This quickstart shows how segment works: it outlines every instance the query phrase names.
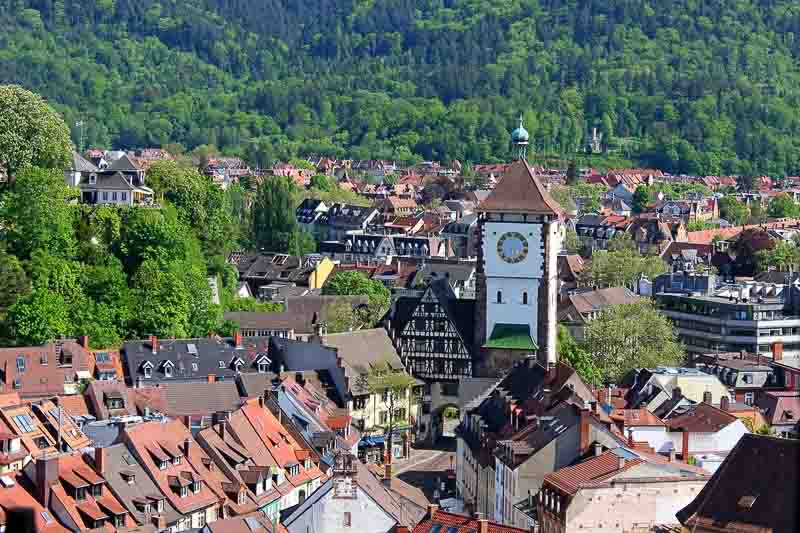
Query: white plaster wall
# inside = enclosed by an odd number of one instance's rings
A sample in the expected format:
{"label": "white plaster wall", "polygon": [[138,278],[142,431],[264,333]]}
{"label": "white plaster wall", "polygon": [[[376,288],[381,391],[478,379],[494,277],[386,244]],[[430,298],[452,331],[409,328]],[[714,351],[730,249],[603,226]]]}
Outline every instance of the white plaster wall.
{"label": "white plaster wall", "polygon": [[656,483],[651,484],[635,483],[627,484],[621,481],[614,487],[581,490],[571,503],[567,513],[567,531],[578,531],[590,533],[618,533],[631,530],[635,524],[639,526],[676,523],[675,513],[690,503],[705,484],[705,480],[689,482],[685,481]]}
{"label": "white plaster wall", "polygon": [[[318,501],[303,514],[286,526],[290,533],[324,533],[383,532],[390,531],[396,522],[385,512],[363,491],[359,487],[356,499],[333,498],[333,490],[329,491]],[[345,512],[349,512],[351,517],[351,527],[345,527]]]}
{"label": "white plaster wall", "polygon": [[[486,282],[487,290],[487,338],[491,334],[496,323],[515,324],[526,324],[530,327],[531,337],[537,342],[538,298],[539,280],[535,279],[503,278],[487,278]],[[522,305],[523,294],[526,290],[528,294],[528,305]],[[503,303],[497,303],[497,290],[502,291]]]}
{"label": "white plaster wall", "polygon": [[[690,433],[689,440],[689,455],[695,454],[713,452],[723,452],[732,450],[743,435],[749,432],[742,422],[738,419],[716,433]],[[669,436],[677,452],[682,454],[683,450],[681,432],[670,432]]]}
{"label": "white plaster wall", "polygon": [[639,427],[632,426],[624,428],[626,437],[629,430],[632,430],[634,440],[639,441],[646,441],[656,452],[663,453],[669,452],[673,446],[673,442],[666,430],[666,427],[660,426],[647,426]]}
{"label": "white plaster wall", "polygon": [[548,228],[548,245],[547,249],[548,257],[548,279],[544,282],[549,283],[548,288],[549,310],[547,319],[548,321],[548,332],[547,359],[548,363],[555,364],[557,361],[556,342],[557,336],[557,312],[558,280],[557,257],[563,245],[566,230],[564,224],[557,222],[553,222]]}
{"label": "white plaster wall", "polygon": [[[531,278],[541,278],[543,269],[543,256],[541,247],[542,239],[542,225],[530,223],[487,222],[484,227],[484,248],[485,270],[487,277],[497,276],[504,277]],[[517,232],[523,235],[528,241],[528,254],[524,261],[513,264],[507,263],[501,259],[497,252],[497,243],[504,233]]]}

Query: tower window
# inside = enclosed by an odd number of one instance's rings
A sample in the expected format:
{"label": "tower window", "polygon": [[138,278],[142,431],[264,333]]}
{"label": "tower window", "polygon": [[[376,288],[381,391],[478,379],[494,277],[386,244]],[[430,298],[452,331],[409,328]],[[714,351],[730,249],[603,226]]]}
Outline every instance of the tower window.
{"label": "tower window", "polygon": [[502,291],[497,291],[497,293],[496,297],[497,303],[503,303],[502,296]]}
{"label": "tower window", "polygon": [[527,291],[523,291],[522,297],[522,301],[523,305],[528,305],[528,293]]}

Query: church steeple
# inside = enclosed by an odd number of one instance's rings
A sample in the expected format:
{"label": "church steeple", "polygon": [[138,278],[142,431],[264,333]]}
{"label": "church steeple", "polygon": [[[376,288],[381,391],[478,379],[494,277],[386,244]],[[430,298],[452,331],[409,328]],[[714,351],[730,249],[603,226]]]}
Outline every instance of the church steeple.
{"label": "church steeple", "polygon": [[529,138],[529,134],[523,125],[523,119],[521,115],[519,118],[519,125],[511,134],[511,141],[516,159],[521,160],[527,160],[527,149]]}

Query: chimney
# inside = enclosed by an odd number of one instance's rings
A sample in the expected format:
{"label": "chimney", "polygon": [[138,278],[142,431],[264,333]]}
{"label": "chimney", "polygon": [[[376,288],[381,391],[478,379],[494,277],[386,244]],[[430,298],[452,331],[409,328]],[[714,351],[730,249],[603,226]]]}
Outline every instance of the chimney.
{"label": "chimney", "polygon": [[673,391],[672,392],[672,398],[675,399],[680,398],[682,394],[682,391],[680,387],[674,387]]}
{"label": "chimney", "polygon": [[672,448],[669,452],[669,462],[675,462],[676,460],[676,452],[674,448]]}
{"label": "chimney", "polygon": [[383,483],[386,488],[391,488],[392,467],[391,462],[387,461],[384,466],[384,474]]}
{"label": "chimney", "polygon": [[264,408],[265,404],[265,399],[263,395],[260,395],[258,398],[258,404],[259,408]]}
{"label": "chimney", "polygon": [[589,413],[588,409],[582,409],[580,412],[580,454],[584,453],[588,450],[589,446]]}
{"label": "chimney", "polygon": [[482,513],[475,513],[475,518],[478,522],[478,533],[489,533],[489,523],[488,518],[484,517]]}
{"label": "chimney", "polygon": [[682,434],[682,453],[683,461],[687,463],[689,462],[689,431],[684,430]]}
{"label": "chimney", "polygon": [[603,451],[603,447],[602,444],[596,442],[594,445],[594,456],[596,457],[601,455]]}
{"label": "chimney", "polygon": [[618,459],[618,469],[622,469],[625,468],[626,464],[626,460],[625,457],[619,456]]}
{"label": "chimney", "polygon": [[777,362],[782,360],[783,352],[784,347],[782,342],[777,342],[772,345],[772,351],[773,361]]}
{"label": "chimney", "polygon": [[428,507],[428,518],[433,518],[435,514],[439,509],[439,505],[435,504],[429,504]]}
{"label": "chimney", "polygon": [[210,383],[214,383],[216,380],[216,375],[214,374],[208,374],[207,377],[207,382]]}
{"label": "chimney", "polygon": [[234,344],[237,349],[239,349],[243,347],[242,335],[240,330],[237,329],[234,333],[233,340],[234,340]]}
{"label": "chimney", "polygon": [[722,396],[720,400],[720,409],[727,412],[730,408],[729,399],[727,396]]}
{"label": "chimney", "polygon": [[106,449],[98,446],[94,449],[94,459],[95,467],[97,471],[101,476],[105,476]]}
{"label": "chimney", "polygon": [[165,530],[167,526],[166,522],[166,518],[163,514],[151,515],[151,521],[154,527],[159,531]]}
{"label": "chimney", "polygon": [[705,391],[703,394],[703,402],[709,404],[711,404],[713,400],[713,396],[711,391]]}
{"label": "chimney", "polygon": [[628,446],[633,447],[634,447],[634,443],[635,443],[633,435],[633,429],[629,429],[628,432]]}
{"label": "chimney", "polygon": [[85,335],[79,337],[78,340],[79,345],[86,349],[89,349],[89,337]]}
{"label": "chimney", "polygon": [[183,443],[182,447],[182,451],[185,457],[189,457],[191,449],[191,440],[190,438],[186,438]]}
{"label": "chimney", "polygon": [[217,425],[218,433],[219,435],[221,440],[225,440],[225,428],[226,422],[225,420],[221,420]]}
{"label": "chimney", "polygon": [[157,336],[151,335],[149,338],[150,343],[151,347],[152,353],[155,354],[157,353],[158,345],[158,340]]}
{"label": "chimney", "polygon": [[51,455],[45,455],[38,459],[35,464],[36,482],[36,490],[39,501],[45,509],[50,510],[49,506],[51,491],[51,487],[57,483],[59,474],[59,457],[56,453]]}

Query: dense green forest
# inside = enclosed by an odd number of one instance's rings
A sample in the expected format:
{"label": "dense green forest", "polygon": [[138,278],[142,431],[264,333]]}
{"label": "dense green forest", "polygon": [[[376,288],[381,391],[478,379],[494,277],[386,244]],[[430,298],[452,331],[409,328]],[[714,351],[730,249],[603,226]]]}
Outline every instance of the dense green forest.
{"label": "dense green forest", "polygon": [[178,143],[187,149],[206,144],[246,156],[254,165],[311,153],[359,158],[432,159],[483,162],[508,158],[508,131],[521,113],[532,136],[533,152],[569,160],[585,148],[592,127],[603,133],[603,144],[619,156],[676,172],[784,175],[800,173],[800,38],[800,3],[790,0],[274,0],[10,0],[0,3],[0,82],[19,83],[46,96],[66,117],[76,144],[133,148]]}

